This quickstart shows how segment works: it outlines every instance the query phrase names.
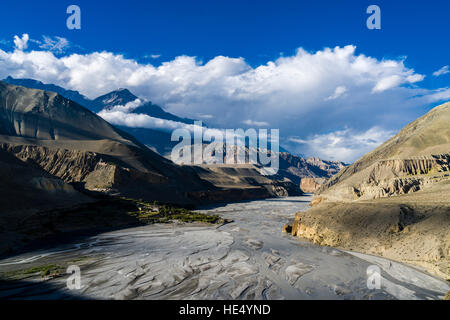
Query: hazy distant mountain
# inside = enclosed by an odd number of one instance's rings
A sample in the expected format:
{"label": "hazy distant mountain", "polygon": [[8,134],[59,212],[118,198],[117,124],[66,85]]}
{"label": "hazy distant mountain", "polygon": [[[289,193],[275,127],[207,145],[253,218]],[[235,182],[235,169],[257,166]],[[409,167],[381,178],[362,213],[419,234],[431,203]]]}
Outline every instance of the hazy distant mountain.
{"label": "hazy distant mountain", "polygon": [[171,141],[171,132],[156,129],[144,128],[138,128],[122,126],[116,126],[126,132],[127,132],[135,137],[141,142],[154,151],[165,157],[169,157],[173,148],[178,142]]}
{"label": "hazy distant mountain", "polygon": [[280,174],[291,179],[294,183],[299,184],[302,178],[323,178],[328,179],[337,173],[347,165],[345,163],[338,161],[329,161],[316,158],[305,158],[291,154],[287,152],[280,152]]}

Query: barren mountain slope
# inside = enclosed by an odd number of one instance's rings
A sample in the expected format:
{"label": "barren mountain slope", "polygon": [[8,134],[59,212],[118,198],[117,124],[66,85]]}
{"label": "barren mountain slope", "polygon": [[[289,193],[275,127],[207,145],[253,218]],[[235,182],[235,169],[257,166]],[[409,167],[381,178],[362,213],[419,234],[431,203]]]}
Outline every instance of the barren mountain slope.
{"label": "barren mountain slope", "polygon": [[449,179],[450,171],[450,103],[446,103],[435,108],[425,115],[408,125],[395,136],[371,152],[367,154],[350,166],[343,169],[319,189],[318,193],[321,197],[335,201],[348,201],[360,199],[371,199],[413,192],[426,188],[436,182]]}
{"label": "barren mountain slope", "polygon": [[407,126],[391,139],[350,166],[344,169],[323,186],[312,203],[315,207],[305,212],[297,213],[292,229],[292,234],[302,238],[306,238],[319,244],[338,247],[378,255],[424,267],[430,272],[444,278],[450,278],[450,116],[450,102],[435,108],[425,115]]}

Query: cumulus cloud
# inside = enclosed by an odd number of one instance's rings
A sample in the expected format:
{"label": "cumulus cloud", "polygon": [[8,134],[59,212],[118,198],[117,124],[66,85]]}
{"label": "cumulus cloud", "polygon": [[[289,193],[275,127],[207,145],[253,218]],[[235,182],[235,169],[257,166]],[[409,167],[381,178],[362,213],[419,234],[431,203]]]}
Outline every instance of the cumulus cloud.
{"label": "cumulus cloud", "polygon": [[28,48],[29,35],[27,34],[23,34],[22,37],[17,36],[14,36],[14,41],[15,49],[22,51]]}
{"label": "cumulus cloud", "polygon": [[[56,56],[50,49],[38,51],[24,51],[26,40],[18,37],[17,50],[20,45],[22,49],[9,52],[0,50],[0,77],[12,76],[16,78],[27,77],[62,86],[68,89],[77,90],[92,99],[122,86],[130,89],[135,95],[163,106],[168,111],[180,116],[194,118],[204,114],[209,126],[220,128],[239,128],[244,123],[253,126],[270,124],[270,128],[280,129],[281,144],[292,151],[310,155],[304,150],[309,144],[300,145],[287,138],[292,137],[306,139],[312,135],[325,136],[330,132],[364,132],[375,127],[386,132],[399,129],[425,112],[428,105],[448,98],[448,88],[429,90],[418,86],[425,77],[405,65],[405,58],[394,60],[381,60],[356,52],[356,46],[329,48],[310,53],[300,47],[293,56],[284,56],[253,68],[241,57],[218,56],[204,62],[192,56],[180,56],[155,66],[150,63],[139,63],[122,55],[109,52],[97,52]],[[126,115],[127,123],[141,124],[153,121],[152,125],[160,125],[154,121],[143,116]],[[347,149],[335,149],[342,152],[342,158],[349,159]],[[335,153],[334,157],[339,160],[340,154]],[[363,142],[360,150],[366,150]]]}
{"label": "cumulus cloud", "polygon": [[449,66],[447,65],[445,66],[444,66],[440,69],[434,72],[433,71],[433,76],[437,77],[442,75],[450,73]]}

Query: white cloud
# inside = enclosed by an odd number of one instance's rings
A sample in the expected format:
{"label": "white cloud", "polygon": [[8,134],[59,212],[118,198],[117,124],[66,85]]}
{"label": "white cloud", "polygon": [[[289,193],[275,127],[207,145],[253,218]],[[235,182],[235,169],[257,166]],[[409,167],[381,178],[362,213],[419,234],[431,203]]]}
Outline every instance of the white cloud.
{"label": "white cloud", "polygon": [[436,90],[424,97],[428,103],[429,102],[432,103],[437,101],[441,101],[450,100],[450,88],[443,88]]}
{"label": "white cloud", "polygon": [[317,134],[307,138],[306,140],[293,137],[289,140],[294,143],[300,144],[307,153],[315,155],[324,159],[339,160],[346,162],[351,162],[380,145],[394,135],[395,131],[387,131],[379,127],[372,127],[366,131],[360,132],[348,128],[341,130],[325,134]]}
{"label": "white cloud", "polygon": [[422,81],[425,77],[425,75],[416,74],[412,74],[407,77],[405,83],[411,83],[411,84]]}
{"label": "white cloud", "polygon": [[372,91],[375,92],[382,92],[389,89],[399,86],[402,82],[402,77],[398,75],[392,75],[387,77],[386,77],[379,80],[376,85],[373,89]]}
{"label": "white cloud", "polygon": [[159,54],[152,54],[148,55],[146,55],[143,57],[149,59],[149,58],[153,59],[157,59],[161,57],[163,55]]}
{"label": "white cloud", "polygon": [[70,46],[70,42],[65,38],[60,37],[56,36],[55,37],[43,36],[43,40],[39,47],[46,50],[53,52],[57,54],[61,54],[65,52]]}
{"label": "white cloud", "polygon": [[26,50],[28,46],[29,36],[28,34],[23,34],[21,38],[18,35],[14,36],[14,44],[16,49],[20,51]]}
{"label": "white cloud", "polygon": [[185,124],[180,122],[152,117],[145,114],[130,113],[135,109],[141,105],[145,102],[140,99],[135,100],[124,105],[117,105],[109,109],[105,109],[99,112],[98,115],[110,123],[114,125],[119,125],[129,127],[134,127],[154,129],[162,129],[165,131],[171,131],[178,128],[182,128],[188,126]]}
{"label": "white cloud", "polygon": [[[365,132],[374,126],[384,131],[397,130],[424,113],[429,103],[448,99],[448,88],[432,90],[420,88],[417,84],[425,77],[405,65],[405,58],[397,60],[381,60],[358,53],[353,45],[343,47],[327,48],[314,52],[308,52],[301,48],[292,56],[284,56],[253,68],[241,57],[234,58],[219,56],[204,62],[189,56],[180,56],[155,66],[150,63],[139,63],[122,55],[109,52],[97,52],[56,56],[50,51],[31,51],[15,50],[11,52],[0,50],[0,79],[10,75],[16,78],[28,77],[62,86],[68,89],[77,90],[91,99],[120,87],[129,88],[135,95],[163,106],[168,111],[183,117],[195,118],[204,114],[209,126],[220,128],[239,128],[246,119],[253,125],[267,123],[274,129],[280,129],[281,143],[288,137],[295,136],[305,139],[311,135],[322,135],[328,132],[337,132],[347,127],[352,132]],[[125,122],[130,123],[160,125],[152,120],[138,115],[127,115]],[[290,142],[282,145],[294,151],[310,155],[297,144]],[[343,149],[342,157],[349,159],[348,152]],[[18,47],[27,41],[21,39]],[[335,158],[339,160],[340,154],[336,153]],[[121,115],[115,114],[117,120]]]}
{"label": "white cloud", "polygon": [[402,84],[419,82],[423,80],[425,76],[418,74],[413,74],[410,70],[410,74],[403,75],[396,74],[385,77],[379,80],[373,89],[372,92],[376,93],[377,92],[382,92],[399,86]]}
{"label": "white cloud", "polygon": [[142,100],[138,98],[124,105],[116,105],[106,111],[110,112],[114,112],[116,111],[128,113],[131,112],[138,107],[144,103],[145,101]]}
{"label": "white cloud", "polygon": [[440,69],[434,72],[433,71],[433,76],[437,77],[442,75],[450,73],[449,66],[447,65],[445,66],[444,66]]}
{"label": "white cloud", "polygon": [[337,86],[333,94],[325,99],[326,100],[333,100],[343,96],[347,92],[347,88],[344,86]]}
{"label": "white cloud", "polygon": [[[171,132],[176,129],[182,128],[194,132],[195,127],[200,128],[197,124],[187,124],[175,121],[152,117],[145,114],[132,113],[130,112],[139,106],[141,101],[138,99],[133,102],[131,102],[124,106],[116,106],[113,108],[108,110],[104,109],[97,114],[111,124],[116,125],[138,128],[157,129],[162,131]],[[207,131],[210,135],[214,136],[218,134],[224,137],[225,133],[225,129],[209,128],[202,126],[202,130]]]}
{"label": "white cloud", "polygon": [[130,127],[146,128],[155,129],[161,129],[167,131],[171,131],[177,128],[184,127],[188,125],[170,120],[156,118],[143,114],[136,114],[118,110],[113,111],[111,110],[103,110],[97,114],[104,119],[112,124]]}
{"label": "white cloud", "polygon": [[268,122],[260,121],[255,121],[248,119],[241,122],[247,125],[253,127],[251,126],[262,127],[268,127],[269,125],[269,123]]}

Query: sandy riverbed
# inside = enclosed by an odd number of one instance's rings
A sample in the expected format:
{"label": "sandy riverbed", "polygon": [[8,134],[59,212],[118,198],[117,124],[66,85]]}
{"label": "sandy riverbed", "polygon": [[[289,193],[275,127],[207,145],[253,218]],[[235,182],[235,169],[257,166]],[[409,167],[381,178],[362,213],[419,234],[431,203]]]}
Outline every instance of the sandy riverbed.
{"label": "sandy riverbed", "polygon": [[[48,264],[78,264],[81,269],[81,290],[69,290],[66,286],[67,274],[45,281],[38,276],[31,276],[20,281],[0,282],[0,299],[23,298],[56,299],[69,298],[122,299],[440,299],[450,288],[446,282],[405,265],[380,258],[346,252],[332,248],[318,246],[295,238],[281,232],[282,225],[294,218],[295,212],[307,209],[310,199],[309,195],[303,197],[271,199],[237,203],[202,209],[235,221],[220,227],[201,225],[154,225],[105,233],[84,239],[75,243],[19,255],[0,261],[0,271],[10,271]],[[372,264],[381,268],[381,289],[371,290],[367,288],[367,269]]]}

